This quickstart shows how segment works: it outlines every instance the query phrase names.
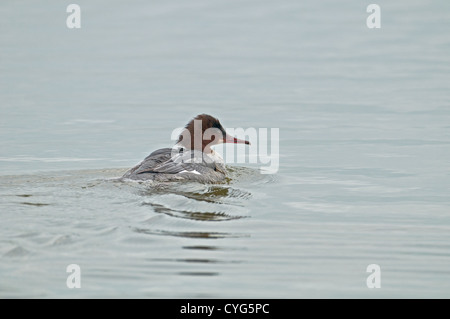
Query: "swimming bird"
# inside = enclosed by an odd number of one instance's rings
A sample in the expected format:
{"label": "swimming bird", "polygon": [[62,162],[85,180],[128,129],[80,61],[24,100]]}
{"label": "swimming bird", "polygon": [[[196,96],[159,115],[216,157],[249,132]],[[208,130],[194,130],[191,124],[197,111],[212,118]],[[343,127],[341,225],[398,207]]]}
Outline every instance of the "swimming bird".
{"label": "swimming bird", "polygon": [[195,181],[205,183],[213,183],[223,181],[226,177],[226,170],[222,157],[210,148],[215,145],[223,143],[250,144],[249,141],[236,138],[227,134],[225,130],[218,119],[210,115],[204,114],[200,114],[193,118],[184,128],[179,136],[176,144],[171,148],[164,148],[154,151],[141,162],[129,170],[123,175],[122,179],[143,180],[151,180],[159,182],[182,181]]}

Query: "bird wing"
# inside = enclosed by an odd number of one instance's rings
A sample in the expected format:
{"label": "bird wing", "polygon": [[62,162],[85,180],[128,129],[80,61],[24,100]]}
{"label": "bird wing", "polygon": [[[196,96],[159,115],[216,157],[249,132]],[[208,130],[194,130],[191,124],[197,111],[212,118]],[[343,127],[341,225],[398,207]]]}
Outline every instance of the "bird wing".
{"label": "bird wing", "polygon": [[211,170],[216,170],[216,164],[207,157],[201,152],[197,151],[179,151],[168,148],[161,149],[154,152],[144,159],[144,160],[134,172],[134,174],[154,173],[175,174],[183,173],[204,174]]}

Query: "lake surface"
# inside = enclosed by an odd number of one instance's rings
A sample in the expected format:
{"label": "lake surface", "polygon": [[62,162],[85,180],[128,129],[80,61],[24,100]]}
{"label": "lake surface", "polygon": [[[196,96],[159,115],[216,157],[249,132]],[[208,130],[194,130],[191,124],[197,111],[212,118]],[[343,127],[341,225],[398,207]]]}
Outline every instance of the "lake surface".
{"label": "lake surface", "polygon": [[[173,1],[77,1],[81,8],[81,29],[66,28],[66,5],[58,1],[34,2],[5,0],[0,5],[0,298],[75,298],[104,297],[183,298],[446,298],[450,296],[450,5],[448,1],[410,1],[406,4],[381,1],[381,29],[367,29],[367,4],[360,1]],[[127,170],[155,149],[172,145],[171,132],[200,112],[217,116],[226,128],[279,128],[279,168],[277,174],[260,174],[260,163],[228,163],[230,182],[215,185],[189,184],[151,185],[116,180]],[[81,289],[69,289],[66,284],[68,264],[81,266]],[[369,264],[380,265],[381,288],[368,289],[366,282]]]}

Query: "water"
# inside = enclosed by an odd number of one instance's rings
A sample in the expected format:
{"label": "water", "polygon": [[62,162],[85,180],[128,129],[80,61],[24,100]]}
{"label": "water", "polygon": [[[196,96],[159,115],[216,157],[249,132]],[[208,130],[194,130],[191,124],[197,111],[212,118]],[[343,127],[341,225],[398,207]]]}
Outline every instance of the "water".
{"label": "water", "polygon": [[[374,31],[366,28],[366,4],[359,1],[192,1],[188,3],[96,1],[77,1],[82,10],[82,29],[70,30],[65,26],[66,5],[54,0],[43,4],[24,1],[2,1],[0,13],[0,297],[92,297],[205,298],[404,297],[448,297],[450,292],[450,93],[450,6],[447,1],[409,1],[407,5],[378,0],[382,10],[382,28]],[[229,164],[231,182],[218,185],[187,184],[158,187],[115,180],[153,150],[171,145],[170,133],[198,113],[217,115],[225,127],[280,128],[280,168],[276,175],[261,175],[254,164]],[[70,263],[81,266],[81,289],[68,289],[66,268]],[[381,266],[381,289],[367,289],[368,264]]]}

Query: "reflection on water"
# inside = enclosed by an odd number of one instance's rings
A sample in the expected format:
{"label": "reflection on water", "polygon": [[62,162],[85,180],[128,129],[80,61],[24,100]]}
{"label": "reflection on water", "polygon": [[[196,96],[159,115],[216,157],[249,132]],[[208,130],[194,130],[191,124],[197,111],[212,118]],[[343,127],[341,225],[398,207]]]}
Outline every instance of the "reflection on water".
{"label": "reflection on water", "polygon": [[[247,199],[251,197],[250,193],[246,191],[225,186],[202,186],[194,191],[188,191],[176,186],[162,190],[161,188],[150,189],[140,192],[145,199],[141,204],[145,206],[149,206],[157,213],[162,213],[173,217],[184,218],[201,221],[223,221],[243,218],[248,216],[237,214],[239,208],[246,206],[241,202],[235,200],[238,199]],[[171,194],[171,198],[167,198],[167,194]]]}
{"label": "reflection on water", "polygon": [[216,272],[179,272],[178,275],[185,276],[217,276],[220,274]]}
{"label": "reflection on water", "polygon": [[133,228],[133,231],[143,234],[156,235],[170,236],[190,238],[216,239],[225,238],[232,238],[249,237],[249,234],[230,233],[218,232],[207,232],[185,231],[177,231],[157,230],[137,228]]}
{"label": "reflection on water", "polygon": [[181,247],[184,249],[193,250],[244,250],[247,248],[243,247],[223,247],[204,245],[197,245],[193,246],[185,246]]}
{"label": "reflection on water", "polygon": [[[198,189],[197,191],[187,191],[181,188],[170,188],[162,190],[157,188],[158,189],[150,189],[143,193],[143,195],[151,195],[157,193],[166,193],[167,191],[181,195],[194,200],[207,202],[220,204],[224,202],[225,199],[235,198],[238,199],[247,199],[251,197],[251,193],[239,189],[235,189],[230,187],[220,186],[206,186],[202,189]],[[230,204],[234,202],[229,201]],[[237,205],[239,204],[233,203]]]}
{"label": "reflection on water", "polygon": [[[248,233],[217,231],[217,222],[228,222],[248,217],[247,201],[252,197],[252,193],[240,188],[232,187],[233,179],[230,178],[227,185],[206,185],[194,183],[176,183],[161,185],[140,185],[144,188],[137,191],[138,195],[143,198],[140,206],[151,208],[152,213],[163,214],[167,219],[169,225],[165,226],[157,219],[153,219],[149,227],[134,227],[133,231],[140,234],[180,237],[190,240],[237,238],[250,237]],[[163,258],[159,257],[146,259],[153,265],[158,264],[184,269],[174,273],[179,276],[199,276],[204,277],[221,275],[221,264],[239,264],[245,261],[234,259],[213,258],[215,251],[220,251],[225,249],[218,246],[206,245],[185,245],[181,247],[189,255],[182,258]],[[170,221],[175,221],[178,227],[173,227]],[[194,230],[190,228],[199,226],[202,230]],[[184,222],[189,219],[189,223]]]}
{"label": "reflection on water", "polygon": [[47,206],[51,204],[44,203],[40,203],[24,202],[19,203],[23,205],[34,206],[38,207],[43,206]]}
{"label": "reflection on water", "polygon": [[[229,180],[227,185],[209,185],[194,183],[189,183],[139,184],[142,188],[137,191],[138,195],[143,198],[141,206],[151,208],[152,212],[174,218],[184,220],[190,220],[195,226],[197,222],[226,222],[239,219],[248,218],[248,214],[247,202],[253,195],[249,192],[241,188],[231,187],[239,178],[253,177],[249,179],[256,179],[261,176],[258,171],[246,168],[235,168],[229,170]],[[202,223],[197,225],[203,227],[208,226],[210,230],[193,231],[186,229],[175,230],[171,227],[168,229],[164,229],[156,222],[149,228],[137,227],[132,230],[138,233],[150,235],[159,235],[192,238],[212,239],[249,237],[250,235],[245,233],[225,232],[218,232],[213,225]],[[205,249],[214,249],[206,246],[195,246]],[[186,224],[186,227],[192,227],[192,224]]]}
{"label": "reflection on water", "polygon": [[243,261],[233,260],[224,260],[210,259],[190,258],[181,258],[177,259],[163,258],[152,258],[147,260],[154,262],[172,262],[193,263],[240,263]]}
{"label": "reflection on water", "polygon": [[195,212],[179,210],[175,210],[165,206],[159,204],[149,203],[144,202],[143,205],[148,205],[152,207],[156,213],[163,213],[173,217],[184,218],[201,221],[222,221],[227,220],[238,219],[246,216],[232,216],[228,215],[224,212]]}

